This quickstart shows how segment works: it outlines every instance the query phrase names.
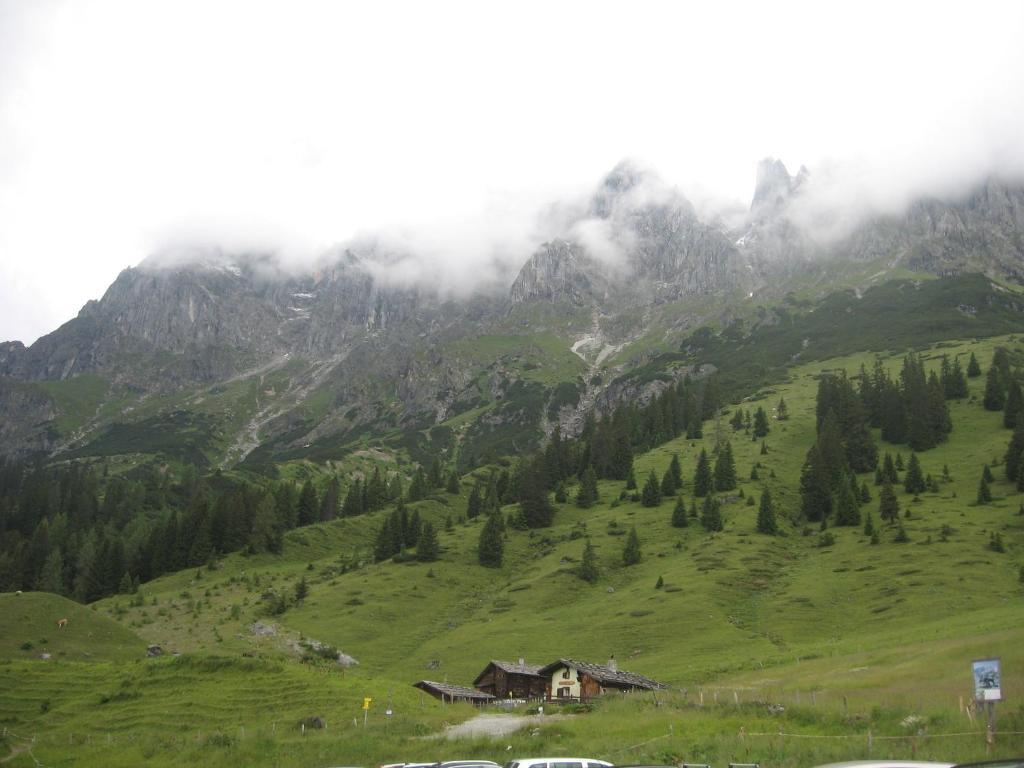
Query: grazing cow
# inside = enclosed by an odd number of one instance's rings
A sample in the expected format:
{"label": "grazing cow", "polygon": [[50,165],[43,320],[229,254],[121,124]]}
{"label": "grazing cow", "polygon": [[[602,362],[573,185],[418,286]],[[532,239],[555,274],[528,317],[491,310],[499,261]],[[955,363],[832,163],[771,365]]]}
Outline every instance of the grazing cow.
{"label": "grazing cow", "polygon": [[62,629],[66,628],[68,622],[68,618],[62,618],[57,621],[57,628]]}

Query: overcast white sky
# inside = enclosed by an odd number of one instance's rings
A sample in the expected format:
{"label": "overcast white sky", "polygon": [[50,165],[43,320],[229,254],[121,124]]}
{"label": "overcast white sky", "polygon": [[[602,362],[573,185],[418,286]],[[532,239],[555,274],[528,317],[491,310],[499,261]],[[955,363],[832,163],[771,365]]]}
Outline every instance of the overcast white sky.
{"label": "overcast white sky", "polygon": [[1024,169],[1024,2],[679,3],[601,2],[254,2],[0,0],[0,339],[31,341],[72,317],[86,300],[99,297],[120,270],[169,245],[198,242],[232,248],[274,248],[298,259],[362,232],[397,232],[435,256],[445,270],[470,272],[495,250],[529,256],[532,217],[541,204],[589,188],[622,157],[640,158],[692,197],[748,201],[757,160],[774,154],[791,167],[842,168],[851,197],[893,207],[920,190],[950,191],[988,172]]}

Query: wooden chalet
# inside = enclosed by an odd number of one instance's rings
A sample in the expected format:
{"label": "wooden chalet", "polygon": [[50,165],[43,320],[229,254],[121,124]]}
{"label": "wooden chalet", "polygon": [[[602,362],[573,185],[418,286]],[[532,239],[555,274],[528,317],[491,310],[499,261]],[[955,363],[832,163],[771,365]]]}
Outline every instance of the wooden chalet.
{"label": "wooden chalet", "polygon": [[468,702],[477,705],[487,704],[495,699],[492,695],[475,689],[451,684],[444,682],[422,680],[412,685],[444,702]]}
{"label": "wooden chalet", "polygon": [[476,689],[490,694],[498,699],[530,699],[546,697],[547,692],[547,680],[539,674],[541,665],[527,665],[521,657],[517,662],[491,660],[473,682]]}
{"label": "wooden chalet", "polygon": [[560,659],[541,668],[538,674],[544,678],[546,699],[555,701],[564,700],[584,700],[600,696],[609,690],[631,691],[638,690],[655,690],[665,688],[665,685],[641,675],[620,670],[613,657],[606,666],[568,659]]}

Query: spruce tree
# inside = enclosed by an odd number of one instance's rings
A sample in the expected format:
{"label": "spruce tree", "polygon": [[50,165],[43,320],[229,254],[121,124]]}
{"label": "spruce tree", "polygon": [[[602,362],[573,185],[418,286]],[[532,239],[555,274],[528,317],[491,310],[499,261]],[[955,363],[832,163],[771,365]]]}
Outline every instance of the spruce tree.
{"label": "spruce tree", "polygon": [[626,479],[626,484],[625,486],[626,490],[635,490],[637,486],[634,468],[630,466]]}
{"label": "spruce tree", "polygon": [[466,515],[467,519],[474,519],[480,514],[482,506],[481,491],[481,485],[479,479],[474,485],[471,491],[468,499]]}
{"label": "spruce tree", "polygon": [[921,467],[916,453],[911,453],[904,479],[904,488],[907,493],[915,496],[926,490],[926,485],[922,473]]}
{"label": "spruce tree", "polygon": [[1015,380],[1010,382],[1006,401],[1004,409],[1004,416],[1003,423],[1005,428],[1012,429],[1016,426],[1019,417],[1024,407],[1024,399],[1022,399],[1021,384]]}
{"label": "spruce tree", "polygon": [[863,529],[864,535],[869,536],[873,536],[875,533],[875,529],[872,516],[869,510],[865,516],[864,528]]}
{"label": "spruce tree", "polygon": [[1017,481],[1020,475],[1022,451],[1024,453],[1024,419],[1019,419],[1011,437],[1004,458],[1005,473],[1008,480],[1013,481]]}
{"label": "spruce tree", "polygon": [[642,556],[639,538],[635,526],[632,526],[625,542],[622,555],[622,561],[625,566],[635,565],[641,561]]}
{"label": "spruce tree", "polygon": [[996,365],[992,365],[989,369],[986,379],[986,383],[983,398],[983,405],[986,410],[993,411],[998,411],[1004,408],[1006,400],[1002,382],[1001,383],[999,371]]}
{"label": "spruce tree", "polygon": [[845,480],[840,483],[835,502],[836,515],[835,522],[836,526],[854,526],[859,525],[861,520],[858,502],[850,481]]}
{"label": "spruce tree", "polygon": [[967,368],[967,374],[968,378],[975,378],[981,375],[981,369],[974,353],[972,351]]}
{"label": "spruce tree", "polygon": [[737,484],[735,464],[730,442],[726,441],[724,445],[721,449],[715,463],[714,476],[716,490],[720,492],[725,491],[734,490]]}
{"label": "spruce tree", "polygon": [[416,546],[416,559],[422,562],[432,562],[438,559],[440,551],[439,543],[436,530],[430,521],[424,521],[420,529],[418,539]]}
{"label": "spruce tree", "polygon": [[729,422],[734,432],[743,429],[744,421],[743,408],[737,408]]}
{"label": "spruce tree", "polygon": [[760,438],[766,437],[770,430],[766,412],[760,405],[755,412],[753,423],[753,438]]}
{"label": "spruce tree", "polygon": [[677,491],[675,480],[670,468],[665,470],[660,487],[662,497],[664,498],[674,496]]}
{"label": "spruce tree", "polygon": [[760,497],[760,505],[757,520],[757,532],[768,535],[777,535],[778,529],[773,506],[769,489],[765,488]]}
{"label": "spruce tree", "polygon": [[987,463],[983,465],[982,476],[984,480],[988,483],[994,482],[994,477],[988,464]]}
{"label": "spruce tree", "polygon": [[988,503],[992,501],[992,496],[988,481],[983,473],[980,479],[976,500],[979,505]]}
{"label": "spruce tree", "polygon": [[706,449],[702,448],[699,455],[694,477],[694,495],[697,497],[705,497],[713,490],[714,484],[710,462]]}
{"label": "spruce tree", "polygon": [[592,464],[585,469],[581,478],[575,502],[578,507],[586,509],[594,505],[599,499],[596,474]]}
{"label": "spruce tree", "polygon": [[879,511],[880,519],[891,524],[895,522],[899,516],[899,503],[892,486],[888,479],[884,479],[880,493],[879,502]]}
{"label": "spruce tree", "polygon": [[724,530],[724,523],[722,515],[720,502],[712,495],[709,495],[704,499],[701,517],[701,523],[707,532],[715,532]]}
{"label": "spruce tree", "polygon": [[758,468],[757,464],[753,464],[751,468],[749,479],[753,481],[756,481],[760,479],[759,477]]}
{"label": "spruce tree", "polygon": [[887,451],[883,459],[883,463],[881,471],[881,482],[888,482],[892,484],[897,484],[899,480],[898,474],[891,455]]}
{"label": "spruce tree", "polygon": [[520,478],[520,496],[519,505],[521,518],[527,527],[533,529],[547,527],[553,523],[555,509],[548,497],[547,491],[545,487],[543,474],[532,460],[524,465]]}
{"label": "spruce tree", "polygon": [[428,490],[427,483],[427,479],[421,467],[418,466],[415,472],[408,491],[407,497],[410,502],[422,500],[426,495]]}
{"label": "spruce tree", "polygon": [[319,519],[319,506],[316,492],[310,479],[304,483],[299,497],[298,506],[298,525],[303,526],[311,524],[315,522]]}
{"label": "spruce tree", "polygon": [[687,511],[682,496],[678,497],[671,518],[671,526],[678,528],[686,528],[689,524]]}
{"label": "spruce tree", "polygon": [[447,493],[454,495],[459,494],[461,489],[460,479],[456,471],[452,470],[448,477],[446,488]]}
{"label": "spruce tree", "polygon": [[800,478],[801,512],[805,519],[809,521],[820,521],[825,519],[830,515],[832,506],[832,486],[827,469],[823,463],[816,443],[809,450],[802,469]]}
{"label": "spruce tree", "polygon": [[654,507],[659,506],[662,500],[661,491],[661,486],[658,481],[654,470],[652,469],[642,491],[641,500],[644,507]]}
{"label": "spruce tree", "polygon": [[481,532],[478,545],[478,560],[480,564],[486,567],[498,568],[502,565],[504,544],[503,533],[504,525],[499,511],[488,515],[487,520]]}
{"label": "spruce tree", "polygon": [[859,499],[862,504],[871,502],[872,497],[868,486],[866,481],[861,484],[859,492]]}
{"label": "spruce tree", "polygon": [[589,538],[585,542],[579,573],[580,578],[589,583],[595,583],[599,577],[599,572],[597,564],[596,552]]}
{"label": "spruce tree", "polygon": [[788,420],[789,416],[788,412],[788,408],[783,398],[781,396],[776,408],[776,417],[778,421],[783,421]]}
{"label": "spruce tree", "polygon": [[669,470],[671,473],[677,490],[681,489],[683,485],[683,477],[678,453],[673,453],[673,455],[669,466]]}

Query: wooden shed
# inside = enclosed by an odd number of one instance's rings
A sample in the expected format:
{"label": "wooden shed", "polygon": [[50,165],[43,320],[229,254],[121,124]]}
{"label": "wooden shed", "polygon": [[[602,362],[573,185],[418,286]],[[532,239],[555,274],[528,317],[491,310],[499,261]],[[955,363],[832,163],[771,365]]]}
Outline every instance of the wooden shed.
{"label": "wooden shed", "polygon": [[638,674],[620,670],[613,657],[606,666],[569,659],[560,659],[541,668],[538,673],[545,679],[546,697],[550,700],[584,700],[597,697],[609,690],[631,691],[636,690],[655,690],[665,688],[663,684]]}
{"label": "wooden shed", "polygon": [[494,697],[490,694],[471,688],[440,682],[422,680],[412,685],[445,702],[469,702],[479,706],[493,701]]}
{"label": "wooden shed", "polygon": [[547,680],[539,674],[540,665],[529,665],[521,658],[516,662],[509,662],[492,659],[474,681],[474,686],[479,690],[490,694],[499,699],[529,699],[546,697]]}

